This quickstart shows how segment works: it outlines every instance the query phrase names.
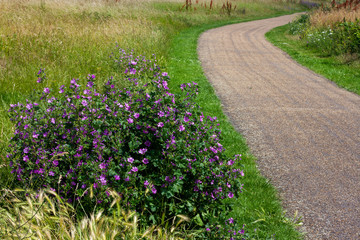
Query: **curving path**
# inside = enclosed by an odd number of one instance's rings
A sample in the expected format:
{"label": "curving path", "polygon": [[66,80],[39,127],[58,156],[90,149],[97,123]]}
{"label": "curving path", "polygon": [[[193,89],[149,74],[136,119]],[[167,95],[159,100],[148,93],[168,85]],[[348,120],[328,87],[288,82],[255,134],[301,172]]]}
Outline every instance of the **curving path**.
{"label": "curving path", "polygon": [[215,89],[224,106],[224,110],[236,128],[244,135],[253,154],[259,159],[258,166],[261,171],[278,189],[284,205],[291,215],[297,210],[303,219],[307,239],[332,239],[351,240],[360,239],[360,96],[339,88],[328,80],[315,74],[291,60],[287,55],[266,41],[264,35],[270,29],[288,23],[295,15],[291,15],[270,19],[232,25],[210,30],[202,34],[199,40],[198,54],[206,76]]}

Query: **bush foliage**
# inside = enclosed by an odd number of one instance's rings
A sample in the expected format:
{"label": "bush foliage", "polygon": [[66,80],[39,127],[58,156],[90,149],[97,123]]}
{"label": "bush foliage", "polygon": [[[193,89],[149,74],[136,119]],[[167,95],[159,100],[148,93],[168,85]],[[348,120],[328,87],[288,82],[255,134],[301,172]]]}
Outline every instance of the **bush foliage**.
{"label": "bush foliage", "polygon": [[[240,179],[243,175],[242,170],[234,168],[234,164],[240,160],[240,154],[231,159],[225,155],[224,149],[220,143],[221,134],[215,117],[205,117],[194,101],[198,90],[196,83],[182,84],[183,95],[172,94],[167,86],[170,77],[156,64],[156,59],[147,59],[142,56],[136,57],[120,49],[118,55],[112,56],[130,86],[120,89],[118,80],[111,78],[99,89],[95,83],[96,76],[89,75],[86,82],[73,78],[68,86],[62,86],[57,90],[43,86],[42,91],[36,91],[26,103],[13,104],[9,110],[11,119],[15,124],[15,133],[11,141],[8,157],[12,171],[20,184],[30,184],[33,189],[49,189],[58,193],[60,197],[70,203],[81,203],[82,208],[88,212],[96,206],[110,212],[109,204],[111,200],[109,192],[114,189],[120,196],[122,208],[138,211],[144,223],[159,224],[171,216],[182,214],[197,219],[207,230],[203,233],[218,239],[230,234],[237,235],[232,218],[226,220],[227,211],[231,208],[222,200],[236,197],[241,191]],[[46,83],[45,71],[39,70],[38,84]],[[222,222],[225,228],[217,226]]]}
{"label": "bush foliage", "polygon": [[[314,14],[317,19],[321,19],[321,15],[324,18],[330,18],[327,16],[340,10],[336,9],[323,9],[320,9],[313,13],[307,14],[301,16],[290,24],[290,33],[294,35],[299,35],[303,39],[307,41],[308,46],[319,50],[324,54],[330,55],[351,54],[360,54],[360,20],[356,19],[352,21],[346,18],[346,14],[351,14],[351,11],[344,11],[340,13],[345,14],[341,20],[335,20],[339,18],[334,18],[334,23],[327,19],[323,20],[325,24],[320,24],[312,20]],[[318,13],[323,11],[323,13]]]}

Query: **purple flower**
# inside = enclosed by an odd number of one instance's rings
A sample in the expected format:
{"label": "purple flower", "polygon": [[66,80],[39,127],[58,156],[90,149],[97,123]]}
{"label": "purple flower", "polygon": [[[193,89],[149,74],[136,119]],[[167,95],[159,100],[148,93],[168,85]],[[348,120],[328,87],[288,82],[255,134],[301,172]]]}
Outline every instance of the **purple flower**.
{"label": "purple flower", "polygon": [[88,104],[89,103],[85,100],[84,100],[80,103],[82,103],[82,105],[86,107]]}
{"label": "purple flower", "polygon": [[129,118],[128,121],[129,124],[133,123],[133,119],[131,118]]}
{"label": "purple flower", "polygon": [[53,118],[51,118],[51,123],[55,124],[55,119]]}
{"label": "purple flower", "polygon": [[161,128],[162,126],[163,128],[164,124],[163,122],[159,122],[157,126]]}
{"label": "purple flower", "polygon": [[134,113],[134,117],[135,119],[139,118],[140,114],[138,113]]}
{"label": "purple flower", "polygon": [[34,133],[33,136],[33,138],[38,138],[39,134]]}
{"label": "purple flower", "polygon": [[159,111],[158,115],[159,117],[163,117],[165,115],[163,111]]}
{"label": "purple flower", "polygon": [[99,181],[100,179],[100,181],[102,185],[106,185],[107,183],[107,181],[105,175],[101,175]]}
{"label": "purple flower", "polygon": [[151,189],[153,194],[156,194],[157,192],[156,188],[155,187],[151,187],[153,188]]}
{"label": "purple flower", "polygon": [[127,160],[128,162],[133,163],[134,161],[135,160],[131,157],[130,156]]}
{"label": "purple flower", "polygon": [[33,106],[32,104],[28,104],[27,103],[26,108],[30,110]]}
{"label": "purple flower", "polygon": [[233,224],[234,223],[234,219],[233,218],[229,218],[228,220],[229,224]]}
{"label": "purple flower", "polygon": [[210,232],[211,231],[210,228],[206,228],[206,231]]}
{"label": "purple flower", "polygon": [[228,195],[229,198],[233,198],[234,196],[235,195],[231,192],[229,192]]}
{"label": "purple flower", "polygon": [[147,152],[147,149],[146,148],[142,148],[141,150],[140,148],[138,152],[143,155]]}
{"label": "purple flower", "polygon": [[148,186],[149,184],[150,183],[146,180],[144,183],[144,186]]}
{"label": "purple flower", "polygon": [[44,88],[44,93],[49,93],[50,92],[49,88]]}
{"label": "purple flower", "polygon": [[101,163],[99,166],[100,169],[105,169],[106,168],[106,164],[105,163]]}
{"label": "purple flower", "polygon": [[26,154],[23,158],[23,159],[26,163],[29,159],[29,158]]}
{"label": "purple flower", "polygon": [[54,176],[56,174],[52,171],[49,171],[49,176]]}
{"label": "purple flower", "polygon": [[129,177],[126,177],[124,180],[127,182],[130,180]]}
{"label": "purple flower", "polygon": [[142,161],[144,164],[148,164],[149,162],[150,161],[146,158],[145,157]]}
{"label": "purple flower", "polygon": [[181,126],[180,124],[179,129],[180,132],[185,130],[185,128],[182,124]]}
{"label": "purple flower", "polygon": [[120,176],[118,175],[116,175],[114,176],[115,180],[120,180]]}
{"label": "purple flower", "polygon": [[231,166],[232,164],[233,166],[234,162],[233,160],[229,160],[227,163],[227,165]]}
{"label": "purple flower", "polygon": [[168,76],[168,73],[167,72],[163,72],[162,75],[163,77]]}
{"label": "purple flower", "polygon": [[133,65],[137,65],[137,62],[133,61],[131,61],[132,66]]}
{"label": "purple flower", "polygon": [[[93,82],[90,81],[87,83],[87,87],[92,88],[94,84]],[[93,75],[94,76],[94,75]],[[95,77],[94,78],[95,78]]]}
{"label": "purple flower", "polygon": [[53,163],[54,166],[58,166],[59,162],[56,160],[54,160]]}
{"label": "purple flower", "polygon": [[130,170],[133,172],[137,172],[138,170],[138,168],[136,167],[134,167]]}
{"label": "purple flower", "polygon": [[148,139],[144,144],[148,147],[150,147],[151,143]]}
{"label": "purple flower", "polygon": [[25,148],[24,148],[23,152],[25,153],[29,153],[29,148],[27,147]]}
{"label": "purple flower", "polygon": [[132,68],[130,70],[130,74],[134,74],[132,75],[136,74],[136,69]]}
{"label": "purple flower", "polygon": [[189,121],[189,117],[188,116],[184,116],[184,121],[187,122]]}

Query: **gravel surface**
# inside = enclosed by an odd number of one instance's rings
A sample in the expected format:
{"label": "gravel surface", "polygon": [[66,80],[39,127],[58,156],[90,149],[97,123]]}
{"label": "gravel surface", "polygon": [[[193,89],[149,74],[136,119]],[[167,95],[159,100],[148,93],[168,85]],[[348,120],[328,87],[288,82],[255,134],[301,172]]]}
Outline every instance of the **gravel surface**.
{"label": "gravel surface", "polygon": [[198,47],[198,54],[205,73],[223,104],[225,112],[236,128],[246,139],[251,151],[258,159],[258,167],[263,175],[267,177],[278,190],[284,206],[290,216],[297,210],[303,218],[304,225],[301,230],[307,232],[306,239],[355,239],[360,239],[360,96],[340,88],[331,82],[294,62],[289,56],[266,41],[264,35],[270,29],[290,22],[296,15],[289,15],[275,18],[231,25],[207,31],[200,36]]}

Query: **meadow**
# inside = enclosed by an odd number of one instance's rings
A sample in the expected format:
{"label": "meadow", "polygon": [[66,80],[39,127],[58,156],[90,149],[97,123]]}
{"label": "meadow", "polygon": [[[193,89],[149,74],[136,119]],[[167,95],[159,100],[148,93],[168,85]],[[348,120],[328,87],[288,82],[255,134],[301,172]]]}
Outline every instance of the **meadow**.
{"label": "meadow", "polygon": [[[196,55],[196,40],[201,32],[210,28],[232,23],[274,16],[302,10],[296,3],[276,1],[231,1],[233,5],[224,5],[224,1],[192,1],[191,5],[186,1],[122,1],[98,0],[82,1],[62,0],[57,1],[35,0],[23,0],[13,1],[1,0],[0,5],[0,126],[1,185],[3,191],[14,178],[9,169],[6,157],[10,140],[15,130],[14,123],[10,121],[7,113],[10,105],[23,102],[32,91],[43,89],[37,82],[39,69],[45,69],[46,76],[42,75],[48,88],[57,89],[63,85],[69,86],[69,81],[74,78],[82,79],[90,74],[96,76],[95,84],[106,88],[107,79],[111,76],[115,79],[124,79],[124,72],[119,72],[119,67],[110,56],[115,56],[120,49],[133,50],[135,54],[148,56],[157,55],[157,65],[170,73],[169,88],[176,93],[180,84],[193,81],[199,83],[199,104],[204,110],[205,115],[218,116],[223,137],[221,142],[227,150],[225,156],[241,153],[245,175],[243,192],[235,199],[229,199],[235,210],[229,214],[246,226],[247,236],[251,239],[301,239],[301,234],[294,229],[299,220],[285,216],[275,190],[266,179],[262,178],[256,169],[255,159],[248,152],[244,139],[233,129],[221,110],[221,105],[203,74]],[[136,219],[131,226],[128,239],[138,238]],[[119,89],[130,84],[125,80],[117,82]],[[133,220],[132,212],[129,219]],[[72,228],[65,225],[65,229]],[[101,213],[97,219],[101,219]],[[108,232],[114,230],[108,228]],[[157,236],[161,235],[158,231]]]}

